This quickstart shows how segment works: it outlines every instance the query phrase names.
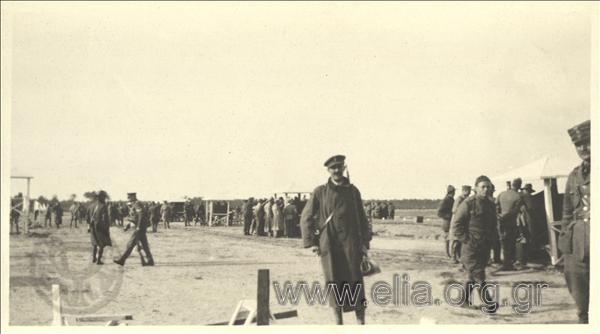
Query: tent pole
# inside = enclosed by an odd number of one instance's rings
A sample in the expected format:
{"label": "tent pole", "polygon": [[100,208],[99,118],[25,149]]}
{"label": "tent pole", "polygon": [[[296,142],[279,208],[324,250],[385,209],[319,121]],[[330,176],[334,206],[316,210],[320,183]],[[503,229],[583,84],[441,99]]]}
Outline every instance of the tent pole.
{"label": "tent pole", "polygon": [[554,222],[554,216],[552,196],[552,178],[544,178],[544,203],[546,216],[549,241],[550,247],[551,257],[551,261],[552,265],[556,265],[558,262],[558,253],[556,235],[553,228]]}

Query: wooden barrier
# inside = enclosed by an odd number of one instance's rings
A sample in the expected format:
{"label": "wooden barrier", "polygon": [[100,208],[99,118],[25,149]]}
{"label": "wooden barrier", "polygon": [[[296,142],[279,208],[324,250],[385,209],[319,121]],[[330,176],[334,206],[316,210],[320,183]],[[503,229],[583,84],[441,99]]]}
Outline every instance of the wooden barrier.
{"label": "wooden barrier", "polygon": [[57,284],[52,284],[52,303],[53,317],[52,326],[69,326],[81,322],[103,322],[108,321],[106,325],[111,326],[124,325],[120,321],[133,320],[133,316],[129,314],[117,315],[94,315],[72,316],[64,316],[62,313],[62,304],[60,292],[60,286]]}

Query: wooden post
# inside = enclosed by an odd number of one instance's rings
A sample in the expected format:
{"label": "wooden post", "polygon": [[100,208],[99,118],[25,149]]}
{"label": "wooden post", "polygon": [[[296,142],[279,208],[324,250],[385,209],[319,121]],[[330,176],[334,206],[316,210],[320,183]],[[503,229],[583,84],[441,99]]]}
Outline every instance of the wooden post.
{"label": "wooden post", "polygon": [[60,286],[57,284],[53,284],[52,287],[52,306],[53,318],[52,325],[55,326],[62,326],[63,322],[62,317],[61,300],[60,295]]}
{"label": "wooden post", "polygon": [[231,223],[229,219],[230,215],[229,213],[230,209],[230,204],[228,200],[227,203],[227,211],[226,222],[226,226],[230,226],[230,222]]}
{"label": "wooden post", "polygon": [[554,224],[554,214],[552,196],[552,179],[546,178],[544,181],[544,201],[548,232],[549,236],[548,235],[549,240],[551,257],[551,264],[555,266],[558,261],[558,253],[556,235],[553,228]]}
{"label": "wooden post", "polygon": [[270,284],[269,271],[268,269],[259,269],[258,272],[257,300],[257,313],[256,317],[258,326],[265,325],[269,325],[270,318],[269,299],[270,288],[269,285]]}

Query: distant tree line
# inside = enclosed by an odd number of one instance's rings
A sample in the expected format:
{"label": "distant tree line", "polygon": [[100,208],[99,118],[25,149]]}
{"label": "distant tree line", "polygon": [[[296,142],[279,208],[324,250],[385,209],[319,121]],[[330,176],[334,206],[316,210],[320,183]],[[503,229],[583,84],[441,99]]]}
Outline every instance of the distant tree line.
{"label": "distant tree line", "polygon": [[420,209],[437,209],[441,203],[441,199],[403,199],[399,200],[395,199],[394,200],[378,199],[373,199],[371,200],[365,200],[365,202],[392,202],[396,210],[397,209],[413,209],[411,210]]}

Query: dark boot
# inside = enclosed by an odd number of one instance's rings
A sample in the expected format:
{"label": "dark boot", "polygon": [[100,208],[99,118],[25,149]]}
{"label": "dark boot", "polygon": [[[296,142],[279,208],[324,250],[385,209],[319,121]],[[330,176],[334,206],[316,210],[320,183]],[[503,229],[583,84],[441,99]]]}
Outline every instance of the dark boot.
{"label": "dark boot", "polygon": [[99,247],[98,251],[97,260],[97,265],[102,265],[104,264],[101,260],[103,253],[103,247]]}
{"label": "dark boot", "polygon": [[357,322],[360,325],[365,325],[365,309],[363,308],[359,309],[356,309],[355,311]]}
{"label": "dark boot", "polygon": [[336,321],[336,325],[343,325],[342,307],[335,307],[333,308],[334,312],[335,319]]}

